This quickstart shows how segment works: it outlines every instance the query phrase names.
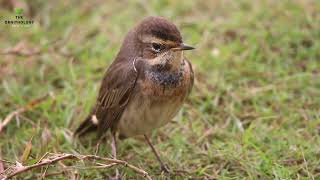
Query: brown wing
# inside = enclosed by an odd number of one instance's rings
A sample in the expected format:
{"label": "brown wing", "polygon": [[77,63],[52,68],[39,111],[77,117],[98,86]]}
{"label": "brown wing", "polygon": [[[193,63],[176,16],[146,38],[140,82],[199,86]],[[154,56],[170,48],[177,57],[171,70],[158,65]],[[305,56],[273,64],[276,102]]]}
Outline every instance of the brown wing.
{"label": "brown wing", "polygon": [[106,132],[110,128],[114,128],[117,124],[130,98],[132,90],[134,89],[135,85],[138,75],[138,70],[134,66],[133,61],[126,61],[116,60],[109,68],[105,75],[101,85],[96,105],[94,107],[91,113],[87,118],[80,126],[75,133],[80,135],[80,136],[84,134],[88,131],[95,129],[93,126],[97,127],[99,136]]}
{"label": "brown wing", "polygon": [[132,62],[122,62],[112,65],[106,73],[103,80],[100,90],[96,106],[96,110],[95,114],[98,120],[98,129],[100,135],[105,132],[110,128],[114,127],[118,122],[130,98],[131,94],[136,82],[138,75],[138,73],[134,66]]}

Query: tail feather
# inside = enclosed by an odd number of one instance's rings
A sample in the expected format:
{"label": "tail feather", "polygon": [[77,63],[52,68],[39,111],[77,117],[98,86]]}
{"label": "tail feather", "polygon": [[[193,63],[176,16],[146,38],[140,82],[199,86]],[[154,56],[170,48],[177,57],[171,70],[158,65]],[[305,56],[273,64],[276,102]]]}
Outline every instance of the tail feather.
{"label": "tail feather", "polygon": [[96,117],[93,115],[89,115],[80,125],[76,130],[74,134],[76,136],[80,137],[90,132],[97,130],[97,123],[96,123],[94,118]]}

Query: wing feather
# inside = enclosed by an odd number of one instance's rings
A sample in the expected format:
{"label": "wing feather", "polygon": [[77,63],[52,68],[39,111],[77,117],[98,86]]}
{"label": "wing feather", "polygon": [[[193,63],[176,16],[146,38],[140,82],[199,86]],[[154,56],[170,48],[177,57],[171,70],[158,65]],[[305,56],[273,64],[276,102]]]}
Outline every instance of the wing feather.
{"label": "wing feather", "polygon": [[133,90],[135,86],[135,83],[138,77],[138,73],[132,63],[120,63],[111,65],[109,69],[106,73],[103,81],[101,86],[98,98],[98,102],[96,105],[96,110],[95,114],[98,120],[98,130],[99,136],[105,132],[110,128],[112,128],[116,126],[131,96]]}
{"label": "wing feather", "polygon": [[[101,84],[99,93],[96,104],[91,112],[84,122],[78,128],[75,133],[81,136],[95,129],[98,129],[98,136],[100,136],[104,133],[110,128],[115,128],[119,120],[129,101],[136,83],[138,76],[138,72],[137,68],[134,63],[125,59],[116,59],[106,72],[103,80]],[[97,124],[92,123],[92,117],[96,117],[99,123]]]}

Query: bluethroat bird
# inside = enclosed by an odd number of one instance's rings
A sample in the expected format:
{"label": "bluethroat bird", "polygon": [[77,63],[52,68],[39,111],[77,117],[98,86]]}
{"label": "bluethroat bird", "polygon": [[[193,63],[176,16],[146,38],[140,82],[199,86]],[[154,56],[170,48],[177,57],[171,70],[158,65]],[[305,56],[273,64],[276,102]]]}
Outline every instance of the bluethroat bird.
{"label": "bluethroat bird", "polygon": [[110,130],[112,137],[112,149],[113,155],[116,159],[116,133],[120,138],[131,137],[138,135],[143,135],[159,162],[163,171],[169,172],[168,167],[161,161],[160,157],[151,142],[148,136],[153,130],[167,124],[177,114],[193,87],[194,77],[191,64],[182,53],[186,50],[191,50],[195,48],[185,44],[178,29],[174,24],[162,17],[148,17],[143,19],[140,23],[127,33],[120,50],[115,59],[105,73],[96,102],[93,107],[91,112],[75,132],[76,135],[81,136],[91,131],[97,131],[100,138]]}

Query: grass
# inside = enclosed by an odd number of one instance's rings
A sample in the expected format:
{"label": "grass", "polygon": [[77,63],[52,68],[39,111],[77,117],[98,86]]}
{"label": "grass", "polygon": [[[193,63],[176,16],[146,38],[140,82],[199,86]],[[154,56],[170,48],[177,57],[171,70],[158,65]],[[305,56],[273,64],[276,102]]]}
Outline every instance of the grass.
{"label": "grass", "polygon": [[[111,63],[119,48],[126,32],[138,21],[145,16],[154,15],[164,16],[172,20],[181,29],[185,42],[196,46],[197,50],[186,54],[193,64],[196,74],[195,86],[189,99],[183,108],[173,121],[153,134],[152,139],[163,158],[172,169],[189,171],[184,178],[215,179],[320,179],[320,13],[320,2],[315,0],[276,1],[274,0],[254,2],[242,0],[238,1],[198,1],[186,0],[182,3],[177,1],[111,1],[105,2],[101,0],[85,1],[73,1],[69,0],[49,2],[35,1],[29,4],[34,8],[35,16],[31,18],[36,22],[30,27],[13,28],[3,24],[3,19],[15,17],[13,12],[0,8],[1,26],[0,49],[13,48],[19,42],[25,51],[40,50],[41,54],[28,57],[13,55],[0,55],[0,120],[16,109],[49,92],[54,93],[50,98],[37,107],[22,114],[8,125],[0,137],[0,154],[2,158],[12,162],[19,161],[29,140],[33,137],[31,154],[26,164],[34,163],[46,152],[63,152],[87,154],[94,153],[96,140],[92,136],[85,139],[83,143],[72,140],[70,134],[86,116],[95,100],[100,80],[107,65]],[[119,143],[119,157],[146,170],[157,179],[165,179],[165,176],[158,176],[159,166],[149,147],[140,139],[128,139]],[[73,173],[78,173],[81,178],[103,179],[114,170],[83,170],[76,168],[84,164],[78,162]],[[131,170],[122,168],[121,171],[127,179],[139,179]],[[41,171],[34,171],[21,176],[25,179],[33,179],[41,175]],[[110,146],[104,143],[98,155],[110,156]],[[61,167],[58,165],[49,167],[48,172],[57,172]],[[67,175],[55,176],[64,180],[71,177]]]}

